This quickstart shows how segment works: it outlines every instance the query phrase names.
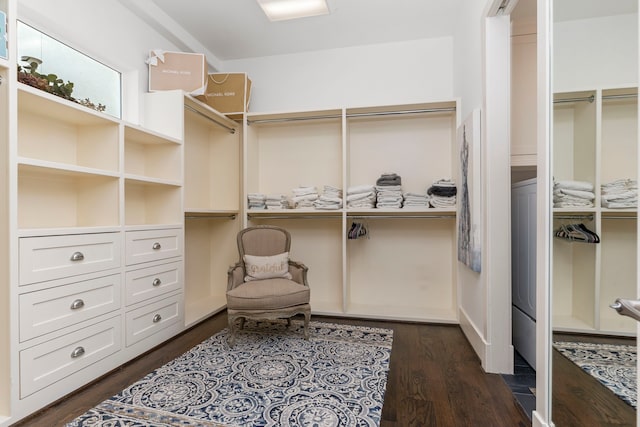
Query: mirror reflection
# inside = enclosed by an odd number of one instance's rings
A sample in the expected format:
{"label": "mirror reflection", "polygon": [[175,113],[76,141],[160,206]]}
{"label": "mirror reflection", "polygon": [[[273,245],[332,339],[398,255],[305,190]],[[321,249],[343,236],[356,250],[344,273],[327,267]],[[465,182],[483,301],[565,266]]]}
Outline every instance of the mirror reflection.
{"label": "mirror reflection", "polygon": [[552,0],[553,19],[552,32],[552,63],[553,113],[552,121],[553,227],[552,326],[553,330],[552,419],[557,427],[592,425],[636,425],[636,320],[620,314],[610,306],[620,297],[632,301],[638,298],[636,286],[637,281],[638,73],[638,0]]}

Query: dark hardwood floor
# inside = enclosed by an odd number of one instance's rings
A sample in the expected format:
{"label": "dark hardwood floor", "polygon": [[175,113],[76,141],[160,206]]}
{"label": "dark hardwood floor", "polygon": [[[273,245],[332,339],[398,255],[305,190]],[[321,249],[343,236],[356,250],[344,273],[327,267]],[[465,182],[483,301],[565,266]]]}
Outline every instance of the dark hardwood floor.
{"label": "dark hardwood floor", "polygon": [[[552,359],[553,372],[552,393],[552,419],[556,427],[596,426],[601,427],[613,426],[620,427],[636,427],[636,412],[633,407],[621,400],[603,385],[591,376],[554,349]],[[615,344],[635,344],[635,339],[619,338],[571,334],[554,334],[554,340],[567,341],[597,342]]]}
{"label": "dark hardwood floor", "polygon": [[[395,331],[388,379],[382,415],[381,427],[410,427],[414,426],[461,427],[519,427],[532,425],[500,375],[484,373],[477,357],[458,326],[374,321],[314,316],[311,320],[390,328]],[[160,347],[140,357],[75,393],[57,402],[46,409],[14,425],[19,426],[61,426],[148,373],[226,327],[226,311],[212,317]]]}

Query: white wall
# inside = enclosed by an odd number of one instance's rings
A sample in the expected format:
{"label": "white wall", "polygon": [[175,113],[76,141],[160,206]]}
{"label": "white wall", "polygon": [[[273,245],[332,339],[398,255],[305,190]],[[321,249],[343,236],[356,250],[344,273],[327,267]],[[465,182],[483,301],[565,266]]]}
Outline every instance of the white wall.
{"label": "white wall", "polygon": [[148,87],[148,73],[145,61],[151,48],[161,48],[165,50],[179,50],[177,46],[159,34],[117,1],[89,0],[76,1],[72,0],[19,0],[18,5],[18,18],[53,37],[125,74],[125,92],[130,95],[124,100],[123,117],[133,122],[137,122],[139,111],[143,107],[140,103],[140,94],[146,92]]}
{"label": "white wall", "polygon": [[[486,5],[490,1],[480,1],[466,0],[464,5],[461,9],[455,37],[454,59],[455,79],[455,92],[462,100],[461,120],[465,119],[475,108],[481,108],[483,101],[483,77],[484,73],[483,50],[483,18]],[[484,352],[481,350],[482,342],[477,342],[485,339],[487,330],[486,295],[486,284],[482,273],[475,273],[462,264],[458,262],[458,286],[459,306],[470,327],[476,329],[477,340],[467,334],[474,348],[481,358]],[[486,248],[483,246],[483,265],[487,262]],[[482,150],[486,150],[486,144],[483,144]]]}
{"label": "white wall", "polygon": [[638,19],[636,14],[630,14],[580,20],[556,22],[553,29],[553,92],[599,88],[604,87],[629,86],[637,85],[638,53]]}
{"label": "white wall", "polygon": [[449,98],[453,97],[453,39],[449,37],[317,51],[293,54],[254,58],[222,62],[222,72],[246,71],[253,82],[250,112],[308,110],[342,107],[412,103]]}

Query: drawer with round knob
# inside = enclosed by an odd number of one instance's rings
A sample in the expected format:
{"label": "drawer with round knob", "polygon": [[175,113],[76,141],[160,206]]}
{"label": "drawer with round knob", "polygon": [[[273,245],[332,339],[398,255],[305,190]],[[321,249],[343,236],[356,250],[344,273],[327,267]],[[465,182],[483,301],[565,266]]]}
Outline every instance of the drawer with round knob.
{"label": "drawer with round knob", "polygon": [[148,338],[170,326],[183,321],[182,295],[178,294],[130,311],[126,313],[126,334],[125,339],[127,347],[146,338]]}
{"label": "drawer with round knob", "polygon": [[90,372],[85,369],[99,361],[121,350],[121,317],[117,316],[112,318],[20,351],[20,397],[24,398],[50,385],[73,375],[88,374],[87,382],[105,372]]}
{"label": "drawer with round knob", "polygon": [[50,288],[24,293],[19,296],[20,336],[21,342],[111,312],[120,308],[121,304],[121,273],[77,282],[69,281],[55,281]]}
{"label": "drawer with round knob", "polygon": [[66,235],[31,237],[24,237],[19,239],[19,283],[23,285],[106,270],[119,267],[121,263],[121,239],[119,233],[94,233],[90,234]]}
{"label": "drawer with round knob", "polygon": [[157,229],[151,230],[129,231],[125,232],[125,241],[126,265],[133,265],[141,263],[155,261],[174,257],[178,257],[182,255],[183,239],[183,230],[180,228],[173,228],[169,229]]}
{"label": "drawer with round knob", "polygon": [[183,281],[183,263],[180,261],[150,267],[127,271],[125,275],[125,305],[131,305],[169,292],[181,290]]}

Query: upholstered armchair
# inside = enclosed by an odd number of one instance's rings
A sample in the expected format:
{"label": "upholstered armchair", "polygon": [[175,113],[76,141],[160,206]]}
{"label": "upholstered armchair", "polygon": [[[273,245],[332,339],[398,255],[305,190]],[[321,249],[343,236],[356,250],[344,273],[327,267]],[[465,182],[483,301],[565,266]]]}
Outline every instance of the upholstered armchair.
{"label": "upholstered armchair", "polygon": [[239,261],[228,269],[227,308],[229,331],[229,345],[234,346],[239,319],[239,329],[243,328],[245,319],[266,320],[286,318],[289,326],[293,315],[304,314],[304,338],[309,339],[310,301],[310,290],[307,280],[307,267],[303,264],[289,259],[291,237],[288,231],[280,227],[264,225],[246,228],[240,231],[237,236],[237,243],[239,254]]}

